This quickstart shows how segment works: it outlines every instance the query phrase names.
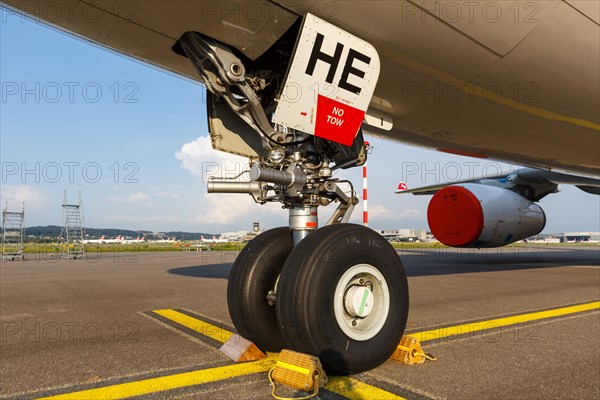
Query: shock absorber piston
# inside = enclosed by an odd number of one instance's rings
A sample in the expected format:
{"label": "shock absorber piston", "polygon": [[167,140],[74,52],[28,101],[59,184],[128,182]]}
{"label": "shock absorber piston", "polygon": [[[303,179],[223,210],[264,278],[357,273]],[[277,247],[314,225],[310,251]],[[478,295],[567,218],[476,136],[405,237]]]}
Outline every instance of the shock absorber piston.
{"label": "shock absorber piston", "polygon": [[312,231],[318,229],[318,215],[316,206],[295,206],[289,209],[289,226],[293,236],[294,246],[298,244],[303,239]]}

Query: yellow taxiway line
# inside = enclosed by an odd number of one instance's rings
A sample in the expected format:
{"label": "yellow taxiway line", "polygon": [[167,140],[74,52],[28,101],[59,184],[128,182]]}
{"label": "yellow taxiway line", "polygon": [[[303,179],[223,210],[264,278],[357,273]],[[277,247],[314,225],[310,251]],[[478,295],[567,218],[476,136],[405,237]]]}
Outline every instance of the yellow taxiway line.
{"label": "yellow taxiway line", "polygon": [[[268,372],[276,362],[276,357],[270,357],[263,360],[195,371],[119,384],[41,398],[40,400],[85,400],[94,399],[111,400],[139,396],[172,390],[225,380],[240,376]],[[395,400],[407,400],[404,398],[379,388],[372,386],[349,377],[331,377],[325,389],[343,396],[352,400],[366,399]]]}
{"label": "yellow taxiway line", "polygon": [[350,377],[331,377],[324,388],[325,389],[340,395],[352,400],[376,399],[379,400],[399,400],[404,398],[379,388],[367,384]]}
{"label": "yellow taxiway line", "polygon": [[[98,399],[118,399],[171,390],[224,380],[244,375],[266,372],[273,366],[276,360],[275,355],[263,360],[207,369],[154,378],[46,397],[43,399],[65,399],[80,400],[93,398]],[[425,331],[409,334],[423,342],[450,336],[458,335],[491,329],[582,312],[600,309],[600,301],[530,313]],[[330,391],[351,399],[360,399],[371,398],[395,400],[404,399],[399,396],[349,377],[332,377],[325,388]],[[230,338],[233,333],[224,329],[173,310],[155,310],[154,313],[220,342],[224,342]]]}
{"label": "yellow taxiway line", "polygon": [[142,380],[86,390],[46,397],[41,400],[51,399],[56,400],[60,399],[79,400],[100,399],[105,400],[126,398],[171,390],[229,379],[235,377],[263,372],[267,372],[275,363],[275,359],[268,358],[264,360],[213,368]]}
{"label": "yellow taxiway line", "polygon": [[535,312],[512,316],[446,327],[426,331],[416,332],[408,335],[417,338],[420,342],[424,342],[451,336],[467,334],[511,325],[567,315],[575,313],[593,310],[600,309],[600,301],[553,309],[545,311]]}
{"label": "yellow taxiway line", "polygon": [[161,310],[153,310],[154,313],[172,321],[178,324],[201,334],[221,343],[227,342],[232,337],[233,333],[225,329],[220,328],[206,322],[171,309],[165,309]]}

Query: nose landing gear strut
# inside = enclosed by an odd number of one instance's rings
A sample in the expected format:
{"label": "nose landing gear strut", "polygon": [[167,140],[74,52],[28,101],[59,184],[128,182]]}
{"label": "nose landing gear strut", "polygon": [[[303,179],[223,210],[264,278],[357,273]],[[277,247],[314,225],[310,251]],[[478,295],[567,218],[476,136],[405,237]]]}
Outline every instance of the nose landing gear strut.
{"label": "nose landing gear strut", "polygon": [[[358,199],[350,182],[334,179],[332,170],[361,165],[366,161],[366,153],[361,131],[356,137],[352,146],[346,146],[297,131],[268,123],[278,95],[268,88],[276,71],[254,70],[247,59],[247,66],[227,46],[193,32],[187,32],[179,41],[180,46],[202,77],[212,97],[209,101],[209,117],[213,119],[218,113],[216,99],[222,99],[251,130],[233,132],[248,143],[260,143],[250,160],[248,174],[250,180],[242,182],[231,179],[213,179],[208,182],[208,193],[248,193],[257,203],[278,202],[289,212],[289,226],[266,231],[248,243],[234,262],[229,279],[227,293],[230,314],[237,331],[265,351],[277,351],[286,348],[318,356],[329,374],[350,374],[374,368],[384,362],[394,351],[404,331],[408,314],[408,286],[402,264],[395,250],[381,235],[368,228],[347,223]],[[324,227],[318,227],[318,208],[337,201],[338,207]]]}

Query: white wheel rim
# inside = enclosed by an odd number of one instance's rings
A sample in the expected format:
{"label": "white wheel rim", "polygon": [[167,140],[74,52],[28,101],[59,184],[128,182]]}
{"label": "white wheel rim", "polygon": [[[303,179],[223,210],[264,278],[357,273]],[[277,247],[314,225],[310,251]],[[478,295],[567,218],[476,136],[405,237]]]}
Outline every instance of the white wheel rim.
{"label": "white wheel rim", "polygon": [[[348,269],[339,280],[336,286],[334,294],[334,313],[338,325],[347,336],[358,341],[363,341],[368,340],[377,335],[384,325],[389,313],[390,305],[390,295],[388,286],[385,279],[378,269],[371,265],[367,264],[358,264]],[[347,310],[345,306],[346,296],[350,288],[357,285],[367,285],[369,281],[372,286],[371,291],[374,303],[368,315],[362,318],[351,315]]]}

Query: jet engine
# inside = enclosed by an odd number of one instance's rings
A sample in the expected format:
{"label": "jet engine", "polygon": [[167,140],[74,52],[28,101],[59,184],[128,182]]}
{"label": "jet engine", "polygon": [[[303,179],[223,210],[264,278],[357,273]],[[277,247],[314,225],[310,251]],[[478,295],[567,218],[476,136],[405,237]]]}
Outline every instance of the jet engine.
{"label": "jet engine", "polygon": [[472,183],[464,184],[448,186],[440,190],[434,195],[429,204],[427,213],[429,226],[432,233],[441,243],[454,247],[500,247],[537,234],[543,230],[546,222],[545,214],[541,207],[509,189]]}

